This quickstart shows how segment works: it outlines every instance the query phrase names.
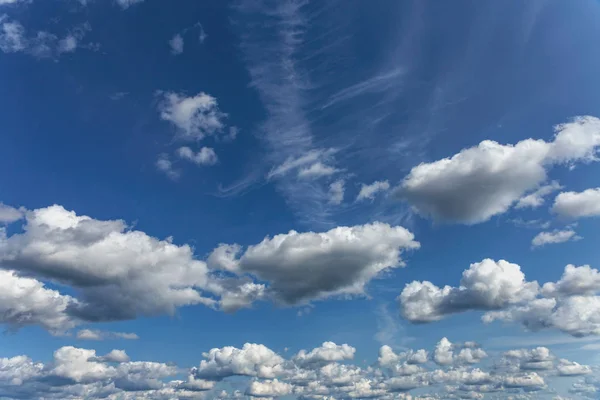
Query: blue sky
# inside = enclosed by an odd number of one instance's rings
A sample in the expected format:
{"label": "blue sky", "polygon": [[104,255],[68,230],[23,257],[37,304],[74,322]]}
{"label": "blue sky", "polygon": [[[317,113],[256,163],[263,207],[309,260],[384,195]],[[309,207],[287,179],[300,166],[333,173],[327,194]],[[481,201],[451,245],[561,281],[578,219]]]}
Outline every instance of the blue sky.
{"label": "blue sky", "polygon": [[600,277],[596,242],[600,208],[600,96],[597,73],[600,69],[600,4],[595,0],[532,0],[524,3],[493,1],[314,1],[0,0],[0,111],[3,123],[0,145],[0,257],[0,323],[7,334],[0,336],[0,399],[187,399],[228,398],[529,399],[592,399],[600,397]]}

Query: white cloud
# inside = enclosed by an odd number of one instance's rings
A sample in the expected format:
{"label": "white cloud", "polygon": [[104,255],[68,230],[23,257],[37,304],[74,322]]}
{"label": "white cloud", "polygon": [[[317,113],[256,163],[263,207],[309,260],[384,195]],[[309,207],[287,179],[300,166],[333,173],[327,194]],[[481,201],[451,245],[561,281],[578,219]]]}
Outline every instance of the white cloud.
{"label": "white cloud", "polygon": [[580,364],[576,362],[573,362],[563,359],[562,358],[557,366],[558,373],[562,376],[571,376],[586,375],[592,373],[592,369],[588,366]]}
{"label": "white cloud", "polygon": [[528,192],[546,181],[548,168],[558,164],[597,161],[596,153],[600,142],[600,119],[589,116],[575,118],[572,122],[555,126],[556,134],[551,142],[529,139],[521,141],[514,145],[503,145],[490,140],[483,141],[478,146],[466,149],[451,157],[430,163],[423,163],[413,168],[396,191],[397,195],[410,202],[419,213],[437,220],[471,224],[487,221],[492,217],[505,212]]}
{"label": "white cloud", "polygon": [[195,260],[191,247],[174,245],[170,239],[162,240],[149,236],[143,232],[132,230],[121,220],[100,221],[68,211],[57,205],[27,212],[24,231],[0,239],[0,262],[5,266],[76,287],[82,298],[76,303],[53,291],[47,291],[38,283],[28,281],[28,285],[36,287],[39,296],[55,298],[56,300],[40,302],[45,307],[58,302],[63,309],[69,304],[68,312],[75,317],[90,321],[128,319],[141,315],[173,314],[177,307],[196,304],[212,305],[214,301],[203,296],[201,290],[209,286],[208,270],[204,262]]}
{"label": "white cloud", "polygon": [[344,198],[345,190],[345,182],[342,178],[330,184],[329,189],[329,203],[336,205],[342,204]]}
{"label": "white cloud", "polygon": [[563,192],[558,195],[555,200],[552,211],[562,217],[567,218],[576,218],[600,216],[600,188],[596,188],[594,189],[588,189],[580,193],[574,192]]}
{"label": "white cloud", "polygon": [[0,203],[0,224],[7,223],[12,223],[19,220],[23,218],[24,213],[24,209],[17,209],[13,207]]}
{"label": "white cloud", "polygon": [[579,295],[592,295],[600,291],[600,272],[587,265],[579,267],[572,265],[567,265],[560,280],[556,282],[551,282],[545,283],[542,287],[542,292],[545,297],[555,297]]}
{"label": "white cloud", "polygon": [[76,337],[80,340],[93,340],[98,341],[103,340],[116,339],[135,340],[139,339],[138,335],[134,333],[118,332],[104,331],[87,329],[83,329],[78,331]]}
{"label": "white cloud", "polygon": [[429,282],[413,282],[407,285],[399,297],[400,306],[403,316],[412,322],[433,322],[453,313],[474,310],[487,311],[482,317],[483,322],[489,323],[497,320],[520,323],[527,329],[533,331],[551,328],[556,329],[577,337],[593,335],[600,335],[600,285],[599,272],[587,266],[577,267],[570,265],[566,267],[562,278],[557,282],[547,282],[540,290],[538,282],[527,282],[518,265],[501,261],[497,263],[491,260],[484,260],[464,272],[460,288],[447,286],[440,288]]}
{"label": "white cloud", "polygon": [[248,395],[262,398],[267,397],[277,397],[289,395],[292,392],[293,386],[287,383],[279,381],[276,379],[272,380],[262,381],[252,381],[249,386],[246,392]]}
{"label": "white cloud", "polygon": [[218,157],[213,148],[206,147],[202,147],[199,152],[195,153],[191,148],[185,146],[180,148],[176,151],[180,158],[190,161],[198,165],[215,165],[218,161]]}
{"label": "white cloud", "polygon": [[375,223],[353,227],[339,227],[323,233],[306,232],[301,234],[295,231],[266,238],[260,243],[249,247],[236,259],[236,253],[242,253],[239,246],[221,245],[208,259],[214,263],[213,267],[253,274],[263,281],[269,282],[269,290],[279,300],[291,304],[338,295],[359,295],[364,294],[366,284],[385,270],[403,265],[400,255],[402,251],[419,248],[419,243],[415,241],[412,233],[401,227],[395,227],[382,223]]}
{"label": "white cloud", "polygon": [[532,247],[538,247],[543,246],[547,244],[555,244],[564,243],[570,241],[575,241],[583,238],[579,236],[571,229],[566,229],[564,230],[557,230],[550,232],[541,232],[532,239]]}
{"label": "white cloud", "polygon": [[68,307],[75,304],[75,300],[71,296],[62,295],[57,291],[46,288],[43,283],[34,279],[18,276],[14,271],[6,270],[0,270],[0,323],[6,324],[10,327],[17,328],[27,325],[40,325],[51,332],[63,332],[73,327],[73,323],[67,313]]}
{"label": "white cloud", "polygon": [[183,37],[179,34],[177,34],[169,41],[169,45],[171,49],[172,54],[174,55],[178,55],[183,53],[184,49],[184,41]]}
{"label": "white cloud", "polygon": [[346,344],[338,345],[333,342],[324,342],[321,347],[316,348],[308,352],[306,350],[302,350],[294,357],[294,361],[299,365],[324,364],[340,361],[353,359],[356,349],[353,347]]}
{"label": "white cloud", "polygon": [[16,4],[16,3],[28,1],[26,0],[0,0],[0,5]]}
{"label": "white cloud", "polygon": [[298,178],[303,179],[317,179],[323,177],[332,175],[340,171],[335,168],[324,164],[320,162],[318,162],[308,166],[310,167],[302,168],[298,173]]}
{"label": "white cloud", "polygon": [[515,207],[516,209],[529,208],[537,208],[544,204],[545,200],[545,197],[554,192],[563,188],[557,181],[554,181],[549,184],[542,186],[533,192],[519,199]]}
{"label": "white cloud", "polygon": [[179,178],[181,174],[180,170],[175,169],[172,163],[167,154],[160,154],[155,164],[156,168],[160,171],[166,174],[170,179],[175,180]]}
{"label": "white cloud", "polygon": [[471,310],[490,310],[499,309],[511,304],[517,304],[535,298],[538,292],[538,286],[536,282],[527,282],[519,266],[503,260],[497,261],[486,259],[481,262],[472,264],[469,269],[464,271],[460,286],[456,287],[447,286],[440,288],[428,281],[420,282],[415,281],[407,285],[398,298],[403,316],[411,321],[424,322],[430,322],[438,320],[449,314]]}
{"label": "white cloud", "polygon": [[369,185],[362,184],[362,186],[356,200],[361,201],[366,199],[373,200],[379,192],[383,192],[389,190],[390,186],[389,182],[387,181],[376,181]]}
{"label": "white cloud", "polygon": [[200,140],[207,136],[222,132],[225,126],[224,120],[228,116],[219,110],[218,104],[216,99],[208,94],[201,92],[194,96],[188,97],[183,94],[171,92],[161,93],[161,98],[158,107],[160,113],[161,119],[170,122],[177,128],[179,137],[185,140]]}
{"label": "white cloud", "polygon": [[[301,398],[319,400],[329,400],[337,398],[369,398],[415,400],[431,400],[443,398],[463,398],[479,399],[492,395],[499,398],[526,399],[525,395],[542,396],[561,386],[560,376],[587,376],[584,381],[577,381],[573,389],[580,393],[597,384],[591,367],[563,359],[558,360],[544,347],[507,351],[487,366],[472,368],[462,362],[452,349],[479,349],[471,343],[453,344],[443,338],[437,345],[438,363],[409,364],[405,362],[384,370],[371,366],[363,369],[355,365],[330,361],[331,357],[325,357],[326,364],[299,359],[295,356],[285,359],[263,345],[247,344],[241,349],[233,347],[215,348],[203,354],[205,358],[198,367],[187,371],[175,365],[151,361],[131,361],[127,353],[121,350],[114,350],[100,357],[95,350],[66,346],[55,351],[53,361],[46,363],[36,363],[26,356],[0,359],[0,391],[5,398],[33,398],[75,400],[83,399],[136,400],[204,399],[211,398],[239,400],[245,394],[254,398],[277,398],[290,395]],[[225,380],[225,385],[241,388],[230,393],[222,390],[221,380]],[[407,350],[406,354],[428,353],[424,350]],[[188,375],[185,380],[168,380],[183,374]],[[418,390],[419,395],[410,394],[412,390]],[[538,392],[545,389],[549,392]]]}
{"label": "white cloud", "polygon": [[142,3],[145,0],[115,0],[118,5],[123,9],[126,9],[136,4]]}
{"label": "white cloud", "polygon": [[272,379],[282,374],[284,370],[284,359],[270,349],[261,344],[246,343],[241,349],[229,346],[221,348],[213,348],[208,352],[203,354],[205,360],[201,361],[200,366],[193,371],[196,377],[212,380],[219,380],[231,376],[238,375]]}
{"label": "white cloud", "polygon": [[451,365],[454,361],[453,344],[445,337],[440,340],[436,346],[434,353],[434,357],[433,358],[436,363],[440,365]]}
{"label": "white cloud", "polygon": [[107,362],[121,363],[128,362],[131,360],[124,350],[120,350],[114,349],[104,356],[100,357],[101,360]]}
{"label": "white cloud", "polygon": [[65,53],[73,53],[79,46],[79,44],[91,27],[87,22],[73,28],[64,38],[60,39],[55,35],[51,33],[43,31],[39,31],[34,35],[29,36],[26,31],[23,25],[17,21],[10,20],[7,15],[0,15],[0,50],[6,53],[24,52],[37,58],[55,58]]}

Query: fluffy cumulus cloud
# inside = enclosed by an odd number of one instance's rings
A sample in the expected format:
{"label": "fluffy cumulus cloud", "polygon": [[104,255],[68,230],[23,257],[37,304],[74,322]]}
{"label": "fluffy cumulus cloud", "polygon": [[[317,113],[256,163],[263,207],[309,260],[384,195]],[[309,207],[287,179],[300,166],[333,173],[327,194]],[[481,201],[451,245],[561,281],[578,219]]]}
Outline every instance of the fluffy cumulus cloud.
{"label": "fluffy cumulus cloud", "polygon": [[122,9],[126,9],[136,4],[142,3],[145,0],[116,0],[116,2]]}
{"label": "fluffy cumulus cloud", "polygon": [[[230,347],[216,348],[204,354],[205,359],[196,367],[187,370],[176,365],[150,361],[132,361],[123,350],[115,350],[100,356],[95,350],[66,346],[55,351],[52,360],[47,363],[35,362],[25,355],[9,358],[0,358],[0,393],[6,399],[38,398],[49,399],[105,399],[112,400],[135,399],[242,399],[244,394],[257,398],[278,398],[286,396],[308,399],[367,398],[416,400],[420,399],[463,398],[480,399],[491,393],[503,399],[525,399],[527,394],[543,397],[555,392],[552,385],[567,377],[583,377],[584,381],[577,381],[572,391],[588,390],[595,385],[589,366],[556,357],[546,348],[510,350],[488,365],[473,366],[460,360],[460,349],[481,349],[472,343],[454,344],[445,338],[440,341],[432,352],[434,362],[420,360],[422,354],[429,354],[426,350],[409,350],[397,355],[384,346],[379,352],[386,362],[364,368],[347,363],[354,348],[348,345],[338,346],[331,342],[310,351],[303,350],[287,360],[262,344],[246,344],[241,348]],[[230,384],[240,389],[230,392],[222,390]],[[409,363],[412,356],[419,358],[419,363]],[[188,376],[183,381],[179,376]]]}
{"label": "fluffy cumulus cloud", "polygon": [[[520,206],[535,206],[550,188],[540,187],[547,179],[547,170],[555,165],[597,161],[596,153],[600,142],[600,119],[589,116],[575,118],[572,122],[559,125],[555,128],[556,133],[552,141],[528,139],[513,145],[505,145],[489,140],[481,142],[478,146],[466,149],[451,157],[429,163],[423,163],[413,168],[395,191],[398,196],[410,202],[418,213],[436,220],[470,224],[484,222],[496,215],[504,213],[520,199],[524,199]],[[526,197],[527,192],[532,192],[530,198]]]}
{"label": "fluffy cumulus cloud", "polygon": [[[266,177],[269,179],[276,178],[280,178],[292,172],[295,172],[297,178],[301,180],[313,180],[333,175],[342,171],[330,165],[335,161],[333,157],[337,150],[333,149],[313,149],[299,156],[290,156],[281,164],[273,168]],[[343,196],[343,181],[339,181],[336,185],[341,186],[342,198]],[[339,187],[336,189],[339,193]]]}
{"label": "fluffy cumulus cloud", "polygon": [[532,240],[532,247],[538,247],[543,246],[549,244],[555,244],[564,243],[570,241],[574,241],[582,239],[582,237],[578,236],[574,230],[570,229],[565,229],[563,230],[556,230],[549,232],[541,232],[535,236]]}
{"label": "fluffy cumulus cloud", "polygon": [[[61,333],[83,323],[135,319],[141,316],[172,315],[179,307],[198,305],[229,311],[251,306],[256,300],[268,300],[289,304],[300,304],[333,296],[364,295],[366,285],[385,271],[403,265],[402,252],[420,247],[413,234],[404,228],[380,223],[336,228],[326,232],[291,232],[266,238],[260,243],[244,249],[238,245],[221,245],[209,255],[207,262],[197,259],[191,246],[174,244],[172,238],[160,239],[131,228],[123,220],[98,220],[55,205],[34,210],[15,210],[6,206],[5,221],[12,221],[22,216],[24,223],[15,229],[3,230],[0,236],[0,273],[4,277],[0,282],[6,286],[0,295],[2,299],[0,323],[16,329],[26,325],[40,325],[54,333]],[[134,334],[83,329],[77,334],[81,340],[136,339]],[[47,287],[46,282],[59,283],[61,287],[69,286],[74,294],[69,296]]]}
{"label": "fluffy cumulus cloud", "polygon": [[366,284],[385,270],[404,265],[401,257],[402,251],[419,248],[419,243],[414,240],[414,235],[404,228],[381,223],[350,227],[339,227],[323,233],[308,232],[300,233],[295,231],[266,238],[260,243],[249,247],[244,251],[237,245],[223,245],[213,253],[209,259],[209,264],[212,268],[223,269],[240,273],[249,273],[269,283],[269,292],[279,300],[285,303],[291,304],[338,295],[360,295],[364,293]]}
{"label": "fluffy cumulus cloud", "polygon": [[42,282],[32,278],[20,277],[13,271],[0,270],[0,323],[5,324],[11,328],[18,328],[28,325],[39,325],[52,332],[57,332],[74,327],[73,323],[67,312],[67,308],[78,303],[70,296],[62,295],[57,291],[46,288]]}
{"label": "fluffy cumulus cloud", "polygon": [[[38,282],[28,278],[22,278],[11,272],[3,272],[7,277],[20,283],[11,285],[12,291],[2,291],[5,296],[9,295],[23,307],[29,303],[18,299],[30,299],[32,310],[40,309],[46,315],[51,307],[51,319],[44,322],[44,326],[61,326],[66,312],[74,319],[93,321],[128,319],[141,315],[172,314],[177,307],[195,304],[211,305],[213,301],[202,295],[201,290],[209,285],[206,264],[195,259],[191,248],[187,245],[177,246],[169,240],[159,240],[140,231],[131,230],[122,220],[100,221],[87,216],[80,216],[57,205],[26,212],[24,231],[0,238],[0,264],[13,270],[77,287],[82,297],[76,300],[45,288]],[[35,320],[37,312],[21,313],[16,308],[11,319],[22,324]]]}
{"label": "fluffy cumulus cloud", "polygon": [[200,140],[207,136],[222,132],[225,127],[225,119],[227,115],[219,110],[217,99],[207,93],[201,92],[194,96],[187,96],[184,94],[170,92],[159,93],[161,98],[158,106],[161,119],[169,122],[177,129],[178,137],[184,140]]}
{"label": "fluffy cumulus cloud", "polygon": [[430,322],[438,320],[449,314],[470,310],[487,310],[500,309],[511,304],[517,304],[535,298],[539,288],[536,282],[526,282],[525,277],[518,265],[502,260],[497,262],[489,258],[479,263],[472,264],[469,269],[464,271],[460,286],[456,287],[445,286],[441,288],[429,282],[413,282],[406,285],[399,298],[402,315],[410,321],[421,322]]}
{"label": "fluffy cumulus cloud", "polygon": [[199,367],[194,370],[194,374],[198,377],[211,380],[216,380],[235,375],[250,376],[262,378],[274,378],[282,374],[284,370],[284,359],[273,351],[262,344],[253,344],[247,343],[240,349],[234,347],[214,348],[203,354],[206,360],[202,360]]}
{"label": "fluffy cumulus cloud", "polygon": [[537,282],[528,282],[518,265],[502,261],[485,260],[464,271],[460,287],[445,286],[441,288],[428,281],[408,283],[398,298],[402,314],[407,319],[413,322],[425,323],[439,320],[453,313],[475,310],[484,311],[482,320],[487,323],[495,321],[516,322],[533,331],[550,328],[557,329],[574,336],[600,335],[600,286],[599,271],[588,266],[577,267],[572,265],[566,267],[563,275],[559,281],[545,283],[541,288]]}
{"label": "fluffy cumulus cloud", "polygon": [[316,364],[325,364],[333,362],[353,359],[356,349],[353,347],[346,344],[338,345],[333,342],[324,342],[322,346],[314,349],[309,352],[302,350],[294,357],[294,361],[299,365]]}
{"label": "fluffy cumulus cloud", "polygon": [[553,206],[552,211],[562,217],[575,219],[578,218],[600,216],[600,188],[595,188],[593,189],[588,189],[580,193],[574,192],[561,192],[556,198]]}

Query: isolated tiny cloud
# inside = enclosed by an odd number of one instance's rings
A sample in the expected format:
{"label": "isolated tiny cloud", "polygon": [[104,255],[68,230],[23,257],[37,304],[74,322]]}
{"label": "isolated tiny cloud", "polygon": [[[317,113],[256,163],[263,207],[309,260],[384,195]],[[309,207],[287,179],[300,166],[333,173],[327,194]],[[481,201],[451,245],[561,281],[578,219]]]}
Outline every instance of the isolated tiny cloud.
{"label": "isolated tiny cloud", "polygon": [[222,132],[225,126],[225,120],[228,115],[220,111],[216,98],[206,93],[201,92],[194,96],[187,96],[184,94],[172,92],[159,92],[160,100],[158,107],[161,119],[170,122],[176,128],[179,139],[194,141],[200,140],[207,136]]}
{"label": "isolated tiny cloud", "polygon": [[441,288],[428,281],[420,282],[416,281],[408,283],[398,298],[402,315],[408,320],[418,323],[428,323],[440,320],[456,313],[471,311],[485,311],[482,321],[489,323],[497,320],[520,323],[528,330],[556,329],[577,337],[593,335],[600,335],[600,272],[588,266],[579,267],[568,265],[559,281],[545,283],[542,287],[535,281],[527,281],[519,265],[502,261],[487,260],[472,265],[469,269],[464,271],[459,287],[446,286]]}
{"label": "isolated tiny cloud", "polygon": [[[524,140],[514,145],[505,145],[489,140],[481,142],[478,146],[466,149],[451,157],[429,163],[423,163],[413,168],[395,191],[396,195],[412,204],[417,212],[435,220],[468,224],[474,224],[484,222],[495,216],[503,213],[525,196],[521,206],[538,204],[549,187],[539,188],[547,179],[547,172],[552,166],[582,162],[597,162],[596,153],[600,144],[600,119],[590,116],[577,117],[572,121],[555,127],[556,134],[551,142],[531,139]],[[527,198],[527,192],[531,192],[532,197]]]}

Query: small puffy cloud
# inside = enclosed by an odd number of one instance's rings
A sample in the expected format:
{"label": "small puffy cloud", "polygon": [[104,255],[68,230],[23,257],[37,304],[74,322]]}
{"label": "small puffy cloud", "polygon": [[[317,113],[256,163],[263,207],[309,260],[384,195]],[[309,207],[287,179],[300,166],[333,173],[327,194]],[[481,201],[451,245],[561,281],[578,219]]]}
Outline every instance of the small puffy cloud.
{"label": "small puffy cloud", "polygon": [[90,340],[97,341],[115,339],[135,340],[140,339],[138,335],[134,333],[119,332],[103,331],[97,330],[83,329],[78,331],[76,335],[77,339],[82,340]]}
{"label": "small puffy cloud", "polygon": [[440,365],[448,365],[453,364],[454,360],[453,345],[448,339],[444,337],[437,344],[435,349],[433,358],[436,363]]}
{"label": "small puffy cloud", "polygon": [[0,224],[8,223],[12,223],[19,220],[23,218],[24,214],[24,209],[17,209],[13,207],[0,203]]}
{"label": "small puffy cloud", "polygon": [[173,38],[169,40],[169,45],[171,49],[172,54],[174,55],[178,55],[184,52],[184,41],[183,37],[179,34],[176,34]]}
{"label": "small puffy cloud", "polygon": [[321,346],[314,349],[309,352],[302,350],[293,358],[295,362],[300,365],[323,364],[340,361],[353,359],[356,349],[353,347],[346,344],[338,345],[333,342],[324,342]]}
{"label": "small puffy cloud", "polygon": [[466,149],[451,157],[429,163],[423,163],[413,168],[396,190],[397,195],[411,203],[417,212],[436,220],[469,224],[480,223],[505,212],[527,193],[546,181],[548,169],[557,164],[597,161],[596,153],[600,142],[600,119],[588,115],[556,127],[553,141],[527,139],[512,145],[503,145],[491,140],[482,141],[478,146]]}
{"label": "small puffy cloud", "polygon": [[567,265],[560,279],[556,282],[551,282],[545,283],[542,287],[542,292],[545,297],[558,297],[578,295],[592,295],[600,291],[600,272],[587,265],[579,267],[572,265]]}
{"label": "small puffy cloud", "polygon": [[205,93],[201,92],[194,96],[189,97],[183,94],[171,92],[158,93],[161,97],[158,107],[161,119],[169,122],[174,125],[177,130],[179,138],[186,140],[200,140],[207,136],[222,132],[225,126],[224,119],[228,116],[219,110],[218,104],[216,98]]}
{"label": "small puffy cloud", "polygon": [[558,182],[554,181],[549,184],[542,186],[533,192],[523,197],[519,200],[515,206],[516,209],[529,208],[537,208],[544,204],[545,201],[545,197],[549,195],[554,192],[563,188]]}
{"label": "small puffy cloud", "polygon": [[593,189],[588,189],[582,192],[561,192],[556,198],[552,210],[555,213],[564,218],[571,218],[573,219],[587,217],[593,217],[600,216],[600,188]]}
{"label": "small puffy cloud", "polygon": [[532,247],[538,247],[543,246],[549,244],[555,244],[564,243],[570,241],[574,241],[582,239],[582,237],[578,236],[574,230],[570,229],[563,230],[557,230],[550,232],[541,232],[532,239]]}
{"label": "small puffy cloud", "polygon": [[205,360],[201,361],[200,366],[192,371],[196,377],[212,380],[219,380],[231,376],[238,375],[272,379],[282,374],[284,370],[284,359],[272,350],[261,344],[246,343],[241,349],[229,346],[221,348],[213,348],[208,352],[203,354]]}
{"label": "small puffy cloud", "polygon": [[155,164],[156,168],[163,173],[168,177],[173,180],[177,180],[181,175],[181,171],[175,169],[172,162],[169,158],[167,154],[160,154]]}
{"label": "small puffy cloud", "polygon": [[430,322],[438,320],[449,314],[471,310],[490,310],[499,309],[510,304],[517,304],[527,300],[535,298],[538,292],[538,285],[534,282],[527,282],[519,266],[503,260],[497,261],[486,259],[481,262],[472,264],[469,269],[464,271],[460,286],[456,287],[446,286],[442,288],[436,286],[430,282],[413,282],[407,285],[398,298],[402,314],[407,319],[414,322]]}
{"label": "small puffy cloud", "polygon": [[288,383],[284,382],[274,379],[275,380],[257,381],[252,381],[247,389],[246,394],[251,396],[264,398],[265,397],[277,397],[289,395],[292,392],[293,386]]}
{"label": "small puffy cloud", "polygon": [[358,195],[356,200],[358,201],[367,200],[365,199],[373,200],[378,193],[383,192],[389,190],[390,186],[389,182],[387,181],[376,181],[369,185],[362,184],[361,189]]}
{"label": "small puffy cloud", "polygon": [[561,359],[558,364],[556,368],[559,375],[564,376],[573,376],[586,375],[592,373],[592,369],[586,365],[582,365],[576,362],[572,362],[565,359]]}
{"label": "small puffy cloud", "polygon": [[[300,233],[295,231],[266,238],[260,243],[249,247],[242,253],[240,246],[222,245],[209,257],[209,263],[215,268],[233,270],[243,273],[249,273],[269,283],[269,292],[282,302],[292,304],[339,295],[360,295],[364,294],[366,284],[379,275],[382,271],[404,265],[400,256],[404,250],[419,249],[419,243],[415,241],[412,233],[402,227],[393,227],[382,222],[351,227],[339,227],[323,233],[308,232]],[[242,254],[239,258],[235,258],[237,252]]]}
{"label": "small puffy cloud", "polygon": [[202,165],[206,166],[215,165],[218,161],[218,157],[213,148],[203,147],[196,153],[190,148],[186,146],[183,147],[180,147],[177,151],[178,156],[183,159],[192,162],[197,165]]}
{"label": "small puffy cloud", "polygon": [[342,203],[344,198],[345,190],[345,182],[342,178],[330,184],[329,189],[329,203],[334,205],[338,205]]}

